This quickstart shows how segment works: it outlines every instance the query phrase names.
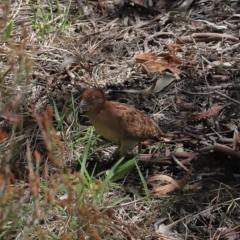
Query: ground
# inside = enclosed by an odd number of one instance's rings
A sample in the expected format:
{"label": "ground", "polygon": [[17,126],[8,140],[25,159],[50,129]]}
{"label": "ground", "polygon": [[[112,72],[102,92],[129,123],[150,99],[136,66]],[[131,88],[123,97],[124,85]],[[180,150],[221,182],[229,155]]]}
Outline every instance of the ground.
{"label": "ground", "polygon": [[[239,178],[240,174],[239,131],[240,82],[239,19],[240,1],[206,1],[172,0],[146,1],[142,0],[86,1],[11,1],[1,4],[1,73],[0,90],[1,96],[0,121],[0,180],[0,233],[1,239],[188,239],[239,239]],[[82,92],[93,86],[102,87],[109,100],[126,103],[149,115],[165,133],[165,137],[144,142],[140,155],[135,148],[127,159],[112,159],[117,146],[106,141],[97,134],[79,108]]]}

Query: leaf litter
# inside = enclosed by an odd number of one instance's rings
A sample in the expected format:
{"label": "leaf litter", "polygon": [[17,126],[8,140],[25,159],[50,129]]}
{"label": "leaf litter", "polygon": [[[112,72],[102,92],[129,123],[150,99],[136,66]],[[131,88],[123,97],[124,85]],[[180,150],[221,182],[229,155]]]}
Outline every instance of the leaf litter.
{"label": "leaf litter", "polygon": [[[144,143],[143,149],[145,153],[139,155],[138,159],[149,185],[152,200],[153,210],[143,206],[141,201],[131,204],[131,194],[128,199],[130,210],[123,204],[114,212],[112,219],[125,229],[125,233],[115,225],[109,226],[119,239],[186,239],[226,239],[239,238],[239,206],[239,109],[239,71],[240,67],[238,22],[240,7],[239,1],[164,1],[127,1],[90,1],[86,4],[82,1],[77,1],[71,5],[71,16],[76,18],[76,9],[84,14],[74,25],[69,25],[63,33],[55,31],[46,35],[45,41],[39,41],[37,33],[29,29],[29,43],[35,50],[28,53],[34,65],[28,92],[18,112],[10,113],[7,108],[1,112],[2,126],[8,126],[14,122],[29,125],[38,125],[42,131],[53,128],[43,124],[43,120],[52,114],[48,111],[42,114],[47,107],[53,106],[52,98],[57,109],[64,109],[67,117],[64,121],[67,127],[72,125],[71,108],[64,108],[64,103],[72,97],[76,98],[87,88],[95,86],[101,87],[109,93],[108,97],[114,100],[122,100],[153,116],[165,134],[163,139],[152,142]],[[51,137],[46,135],[38,144],[33,146],[33,142],[28,142],[19,154],[12,158],[23,164],[27,164],[24,151],[34,147],[41,153],[42,162],[54,157],[44,154],[46,147],[41,143]],[[134,187],[140,195],[145,195],[134,170],[124,182],[122,195],[127,193]],[[16,28],[12,40],[17,42],[17,37],[21,31],[20,19],[31,11],[30,6],[22,4],[21,14],[13,14]],[[64,148],[59,154],[64,154],[65,163],[76,171],[74,163],[77,159]],[[108,151],[107,147],[93,153],[92,159],[97,161]],[[9,137],[7,129],[1,128],[0,139],[5,139]],[[165,216],[160,228],[156,230],[157,218]],[[9,49],[2,47],[5,58],[10,60]],[[53,132],[59,147],[61,141],[58,134]],[[35,120],[28,117],[30,111],[34,112]],[[1,63],[3,69],[7,69],[7,60]],[[79,124],[87,125],[87,120],[83,118]],[[116,192],[112,199],[119,198],[120,192]],[[24,18],[23,23],[28,26],[28,18]],[[98,149],[99,143],[95,143],[94,149]],[[60,7],[64,7],[65,3],[60,1]],[[181,148],[177,150],[178,143],[182,143]],[[8,85],[13,81],[8,77]],[[15,95],[13,102],[20,96]],[[25,141],[19,141],[19,147]],[[146,220],[151,216],[151,223]],[[11,9],[15,12],[14,3]],[[169,231],[163,231],[164,226]]]}

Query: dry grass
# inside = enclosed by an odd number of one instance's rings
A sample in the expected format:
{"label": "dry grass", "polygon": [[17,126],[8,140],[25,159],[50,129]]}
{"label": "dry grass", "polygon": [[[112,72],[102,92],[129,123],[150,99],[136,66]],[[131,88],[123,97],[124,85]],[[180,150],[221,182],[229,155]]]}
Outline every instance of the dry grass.
{"label": "dry grass", "polygon": [[[176,143],[160,146],[166,157],[155,164],[160,166],[145,165],[135,168],[135,158],[127,163],[119,161],[106,166],[103,161],[108,159],[116,147],[105,142],[90,128],[83,127],[87,120],[79,112],[77,104],[81,94],[88,87],[97,85],[112,90],[123,90],[128,89],[141,90],[150,87],[159,74],[146,74],[142,68],[133,58],[135,54],[150,50],[159,53],[166,50],[168,45],[174,45],[177,35],[187,31],[191,33],[196,25],[171,19],[155,18],[121,2],[91,2],[80,9],[77,3],[53,2],[26,2],[12,3],[2,3],[0,25],[1,32],[0,109],[0,239],[221,239],[239,235],[239,187],[238,182],[239,174],[236,163],[224,155],[211,153],[199,155],[190,163],[195,169],[177,192],[165,194],[153,198],[146,180],[148,176],[157,176],[161,173],[180,181],[185,175],[180,167],[171,163],[166,153],[175,150]],[[151,97],[134,93],[110,92],[109,97],[134,105],[154,115],[165,130],[178,130],[182,128],[182,121],[194,111],[195,107],[205,109],[209,99],[227,105],[226,96],[239,102],[239,68],[201,68],[205,63],[203,56],[216,60],[215,51],[216,47],[229,48],[229,42],[222,41],[216,46],[211,43],[193,44],[182,45],[183,52],[178,52],[178,58],[182,60],[181,71],[181,79],[168,87],[164,95],[157,93]],[[207,91],[216,89],[209,87],[208,77],[214,75],[214,71],[228,77],[229,81],[226,85],[217,82],[224,94],[217,99],[205,95]],[[66,70],[59,74],[58,69],[65,57],[81,54],[87,61],[71,66],[72,76]],[[193,152],[211,141],[215,133],[210,132],[206,141],[196,143],[196,139],[183,138],[185,152]],[[239,106],[230,106],[223,115],[222,122],[236,124],[239,119]],[[197,133],[204,134],[205,128],[190,122],[187,130],[195,128]],[[201,188],[186,191],[184,186],[192,186],[201,181]],[[155,34],[164,25],[165,36],[157,39]],[[223,54],[223,61],[230,61],[232,56]],[[152,184],[152,188],[161,186],[162,182],[158,181]],[[239,51],[235,50],[233,59],[238,59]],[[195,62],[191,67],[184,61]],[[117,183],[112,182],[113,178],[118,179]],[[126,175],[133,168],[133,172]]]}

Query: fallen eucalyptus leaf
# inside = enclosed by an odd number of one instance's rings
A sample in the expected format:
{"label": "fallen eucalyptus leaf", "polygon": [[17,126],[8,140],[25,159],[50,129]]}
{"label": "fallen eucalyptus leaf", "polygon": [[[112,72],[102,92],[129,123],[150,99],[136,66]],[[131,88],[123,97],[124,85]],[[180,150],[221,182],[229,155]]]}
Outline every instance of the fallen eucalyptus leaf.
{"label": "fallen eucalyptus leaf", "polygon": [[112,92],[130,93],[143,94],[147,95],[149,94],[156,93],[161,91],[170,84],[176,79],[176,76],[168,72],[164,72],[163,74],[162,72],[162,77],[156,80],[153,84],[153,85],[145,89],[138,90],[134,89],[116,90],[112,90]]}
{"label": "fallen eucalyptus leaf", "polygon": [[85,61],[84,58],[83,58],[80,56],[71,56],[65,59],[64,60],[59,67],[59,75],[64,69],[68,70],[70,66],[73,62],[84,61]]}

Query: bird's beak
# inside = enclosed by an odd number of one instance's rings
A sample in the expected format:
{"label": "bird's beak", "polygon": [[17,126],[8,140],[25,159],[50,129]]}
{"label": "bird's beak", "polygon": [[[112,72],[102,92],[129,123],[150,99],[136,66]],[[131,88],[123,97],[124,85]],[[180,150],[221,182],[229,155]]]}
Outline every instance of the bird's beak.
{"label": "bird's beak", "polygon": [[79,106],[82,111],[88,111],[89,110],[88,105],[89,105],[87,101],[83,100],[82,99]]}

